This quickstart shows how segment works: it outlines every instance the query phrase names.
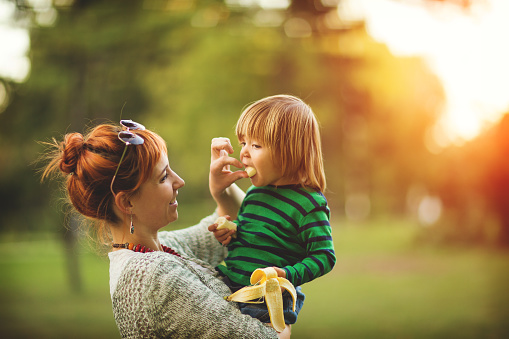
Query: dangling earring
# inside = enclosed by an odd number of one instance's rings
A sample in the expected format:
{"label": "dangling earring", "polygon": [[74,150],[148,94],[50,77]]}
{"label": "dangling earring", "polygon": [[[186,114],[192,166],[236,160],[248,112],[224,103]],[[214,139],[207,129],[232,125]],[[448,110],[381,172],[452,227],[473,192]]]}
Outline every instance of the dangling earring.
{"label": "dangling earring", "polygon": [[131,211],[130,218],[131,219],[130,226],[130,234],[134,234],[134,228],[132,216],[132,212]]}

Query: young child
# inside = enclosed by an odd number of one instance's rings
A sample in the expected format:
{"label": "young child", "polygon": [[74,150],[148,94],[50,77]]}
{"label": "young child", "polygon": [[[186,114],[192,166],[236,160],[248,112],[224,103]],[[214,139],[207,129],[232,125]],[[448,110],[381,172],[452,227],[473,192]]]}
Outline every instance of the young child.
{"label": "young child", "polygon": [[[304,298],[299,286],[331,271],[336,260],[329,221],[330,213],[326,199],[322,193],[326,187],[318,123],[311,108],[299,98],[287,95],[276,95],[259,100],[245,109],[237,122],[236,133],[241,146],[240,159],[249,174],[252,185],[247,191],[238,214],[236,235],[232,237],[232,231],[209,228],[223,245],[228,245],[228,256],[217,269],[233,292],[250,284],[250,276],[256,268],[275,267],[279,276],[287,279],[298,289],[297,312],[291,312],[291,299],[289,295],[284,298],[286,323],[291,324],[295,322]],[[267,311],[263,304],[241,304],[241,311],[268,322]]]}

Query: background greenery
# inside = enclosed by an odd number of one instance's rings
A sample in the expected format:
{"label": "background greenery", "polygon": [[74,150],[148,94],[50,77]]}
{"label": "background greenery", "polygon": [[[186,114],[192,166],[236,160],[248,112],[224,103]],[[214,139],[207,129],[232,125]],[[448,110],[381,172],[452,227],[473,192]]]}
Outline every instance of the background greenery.
{"label": "background greenery", "polygon": [[[0,323],[10,337],[117,337],[108,294],[108,261],[83,244],[85,237],[69,220],[57,182],[40,183],[36,160],[44,147],[39,143],[75,130],[81,132],[101,122],[130,118],[161,134],[168,143],[171,166],[187,181],[179,194],[179,219],[171,228],[188,226],[213,209],[207,186],[210,139],[221,135],[235,140],[233,128],[242,109],[252,101],[281,92],[299,96],[311,105],[321,123],[328,188],[326,194],[331,208],[339,263],[332,273],[306,286],[309,299],[292,337],[422,337],[501,338],[507,336],[507,297],[505,291],[508,281],[509,211],[506,207],[509,196],[509,122],[508,118],[465,145],[431,153],[425,143],[428,131],[438,119],[445,100],[441,84],[420,58],[398,58],[368,35],[363,22],[346,22],[334,11],[341,1],[292,0],[287,9],[269,10],[257,6],[255,1],[184,0],[120,1],[79,0],[38,3],[16,0],[17,9],[15,23],[29,29],[31,72],[23,83],[0,79],[7,92],[7,104],[2,104],[0,142],[0,263],[4,278],[0,280]],[[419,218],[418,207],[427,197],[441,201],[441,218],[430,224]],[[41,20],[48,11],[57,15],[54,21]]]}
{"label": "background greenery", "polygon": [[[406,221],[396,221],[391,219],[359,224],[344,222],[333,225],[336,247],[339,261],[331,273],[303,286],[307,299],[298,321],[292,328],[292,338],[508,338],[509,296],[506,291],[509,280],[509,254],[505,252],[458,248],[439,248],[415,244],[417,228],[409,226]],[[70,287],[61,243],[50,234],[37,234],[12,241],[4,236],[0,243],[0,269],[4,273],[0,283],[0,318],[2,322],[2,335],[7,338],[120,338],[113,319],[109,294],[108,260],[92,251],[86,243],[81,244],[79,251],[82,262],[83,285],[81,293],[75,294]]]}

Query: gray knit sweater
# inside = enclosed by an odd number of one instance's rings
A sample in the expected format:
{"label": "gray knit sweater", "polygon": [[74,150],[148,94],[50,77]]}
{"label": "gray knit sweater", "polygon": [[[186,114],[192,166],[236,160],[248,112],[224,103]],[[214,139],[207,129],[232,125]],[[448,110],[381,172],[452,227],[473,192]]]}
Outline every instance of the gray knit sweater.
{"label": "gray knit sweater", "polygon": [[162,252],[139,253],[128,250],[122,250],[110,253],[110,280],[114,316],[122,338],[277,338],[276,331],[249,316],[241,314],[235,303],[225,301],[224,297],[230,294],[230,290],[218,277],[214,269],[224,258],[227,252],[206,228],[218,218],[215,213],[200,221],[198,225],[177,231],[159,232],[160,242],[181,254],[182,258]]}

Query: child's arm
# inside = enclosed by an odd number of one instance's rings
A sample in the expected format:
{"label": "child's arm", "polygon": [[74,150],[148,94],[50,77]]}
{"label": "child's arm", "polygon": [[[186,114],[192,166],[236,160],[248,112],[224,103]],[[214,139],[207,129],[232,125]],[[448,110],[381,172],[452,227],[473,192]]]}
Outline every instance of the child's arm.
{"label": "child's arm", "polygon": [[329,212],[327,206],[321,206],[312,211],[303,219],[303,223],[300,227],[299,237],[306,246],[306,257],[301,261],[292,266],[288,266],[282,267],[286,274],[286,278],[296,286],[298,286],[324,275],[331,271],[335,264],[336,259],[330,224],[328,220]]}

